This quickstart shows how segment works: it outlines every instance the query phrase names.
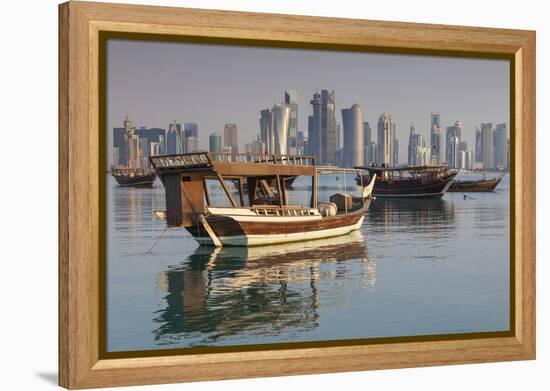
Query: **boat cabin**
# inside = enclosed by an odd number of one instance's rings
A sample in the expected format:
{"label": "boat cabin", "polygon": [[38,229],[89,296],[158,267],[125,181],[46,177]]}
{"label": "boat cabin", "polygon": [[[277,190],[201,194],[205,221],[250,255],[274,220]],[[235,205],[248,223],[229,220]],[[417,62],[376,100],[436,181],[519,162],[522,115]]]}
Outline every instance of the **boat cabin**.
{"label": "boat cabin", "polygon": [[359,167],[355,167],[358,169],[365,169],[371,178],[375,173],[380,181],[385,181],[405,179],[416,178],[440,178],[444,176],[448,173],[449,169],[448,165],[425,165],[421,166],[415,166],[389,167],[381,166]]}
{"label": "boat cabin", "polygon": [[[199,216],[206,213],[206,208],[214,208],[222,206],[238,209],[249,209],[258,214],[273,215],[302,215],[312,213],[311,208],[317,208],[316,166],[313,157],[280,155],[196,152],[187,154],[156,156],[150,158],[151,163],[164,185],[166,193],[166,219],[169,227],[181,226],[186,227],[195,225]],[[310,177],[312,191],[309,208],[299,205],[290,205],[287,195],[287,183],[299,176]],[[221,188],[229,205],[216,204],[216,194],[211,194],[212,182]]]}

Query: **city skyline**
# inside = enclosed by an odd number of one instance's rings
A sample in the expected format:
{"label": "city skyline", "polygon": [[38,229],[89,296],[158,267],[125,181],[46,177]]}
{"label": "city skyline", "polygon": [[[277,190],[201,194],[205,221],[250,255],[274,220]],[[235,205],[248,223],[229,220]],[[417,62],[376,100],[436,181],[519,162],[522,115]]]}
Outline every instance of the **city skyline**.
{"label": "city skyline", "polygon": [[[123,41],[110,41],[108,47],[108,130],[120,126],[127,112],[135,125],[153,128],[158,127],[165,128],[174,117],[180,123],[198,123],[198,148],[208,150],[209,134],[222,131],[226,123],[235,123],[239,130],[239,150],[261,133],[258,115],[261,111],[285,100],[285,91],[295,90],[297,132],[308,133],[307,121],[312,112],[310,101],[314,91],[321,89],[334,90],[336,122],[342,123],[341,110],[358,103],[363,109],[363,120],[376,125],[382,112],[389,112],[397,128],[396,137],[400,141],[399,162],[407,161],[407,142],[409,126],[414,123],[417,132],[430,141],[430,112],[438,111],[443,132],[458,120],[463,123],[463,138],[472,150],[475,143],[475,128],[484,122],[509,123],[509,65],[507,61],[360,53],[335,52],[307,50]],[[142,57],[145,50],[154,61],[154,65]],[[283,59],[293,66],[288,69],[280,68]],[[225,72],[213,72],[221,67]]]}

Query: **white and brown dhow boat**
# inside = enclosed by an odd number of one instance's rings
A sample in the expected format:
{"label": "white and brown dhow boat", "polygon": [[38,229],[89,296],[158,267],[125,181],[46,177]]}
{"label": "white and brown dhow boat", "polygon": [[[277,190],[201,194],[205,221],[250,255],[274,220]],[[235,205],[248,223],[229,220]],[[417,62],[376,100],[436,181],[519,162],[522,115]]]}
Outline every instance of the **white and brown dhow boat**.
{"label": "white and brown dhow boat", "polygon": [[[281,155],[216,153],[198,152],[186,154],[150,157],[151,164],[164,185],[166,194],[166,211],[157,213],[159,217],[166,219],[168,227],[184,227],[199,243],[218,246],[252,246],[300,241],[344,235],[360,227],[370,203],[375,177],[368,186],[362,187],[362,194],[356,198],[346,193],[333,195],[330,202],[318,202],[318,176],[320,169],[314,165],[314,157]],[[309,177],[311,181],[311,196],[307,201],[307,205],[290,205],[285,182],[287,178]],[[209,185],[213,180],[222,190],[224,200],[220,201],[209,189]],[[223,201],[228,201],[229,206],[223,205]]]}

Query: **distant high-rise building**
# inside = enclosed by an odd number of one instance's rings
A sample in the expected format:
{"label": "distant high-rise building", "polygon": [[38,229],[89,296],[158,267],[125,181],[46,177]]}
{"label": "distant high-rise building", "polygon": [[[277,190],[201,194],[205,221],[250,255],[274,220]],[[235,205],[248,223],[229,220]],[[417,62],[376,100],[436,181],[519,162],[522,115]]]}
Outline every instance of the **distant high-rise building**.
{"label": "distant high-rise building", "polygon": [[285,103],[276,103],[271,110],[269,109],[265,109],[261,111],[260,124],[260,136],[259,138],[264,144],[265,151],[270,154],[289,154],[290,143],[289,139],[290,119],[291,106]]}
{"label": "distant high-rise building", "polygon": [[273,120],[272,113],[270,109],[265,109],[260,111],[260,138],[265,144],[266,153],[273,154],[274,152],[275,137],[273,131],[273,124],[272,126]]}
{"label": "distant high-rise building", "polygon": [[369,122],[364,122],[363,125],[364,136],[364,140],[365,148],[372,142],[372,131]]}
{"label": "distant high-rise building", "polygon": [[336,157],[335,153],[336,149],[335,136],[335,91],[330,92],[325,89],[321,91],[322,107],[322,128],[325,142],[323,146],[324,163],[330,165],[336,162]]}
{"label": "distant high-rise building", "polygon": [[177,123],[174,119],[173,122],[168,126],[168,130],[166,138],[166,153],[170,155],[175,154],[179,154],[183,153],[184,148],[183,147],[183,137],[181,124]]}
{"label": "distant high-rise building", "polygon": [[453,148],[455,147],[451,145],[451,140],[454,136],[458,139],[457,146],[457,152],[461,141],[462,131],[462,124],[460,121],[456,121],[454,125],[446,128],[446,161],[449,167],[458,167],[458,157],[459,156],[455,155],[456,164],[452,165],[451,166],[452,154],[456,153]]}
{"label": "distant high-rise building", "polygon": [[431,162],[434,164],[440,164],[442,159],[441,160],[442,148],[442,133],[440,125],[440,113],[431,113],[430,141],[431,149]]}
{"label": "distant high-rise building", "polygon": [[118,153],[116,155],[113,153],[113,159],[112,163],[115,165],[127,165],[125,154],[125,150],[128,146],[125,146],[125,127],[114,127],[113,130],[113,152],[116,147],[118,149]]}
{"label": "distant high-rise building", "polygon": [[[321,95],[317,92],[315,92],[310,103],[313,107],[313,114],[310,122],[308,118],[308,122],[308,141],[310,145],[310,151],[315,157],[317,164],[323,163],[325,158],[323,151],[324,139],[323,134],[322,123],[323,115]],[[310,124],[312,128],[309,128]]]}
{"label": "distant high-rise building", "polygon": [[396,123],[392,123],[393,144],[392,149],[392,158],[391,165],[395,167],[399,164],[399,145],[397,137],[397,127]]}
{"label": "distant high-rise building", "polygon": [[492,123],[481,123],[482,145],[483,146],[482,153],[482,160],[484,169],[494,169],[494,134],[493,127]]}
{"label": "distant high-rise building", "polygon": [[377,164],[388,166],[392,164],[394,140],[392,118],[390,113],[385,112],[380,115],[377,128],[378,132],[378,144],[377,142],[378,153]]}
{"label": "distant high-rise building", "polygon": [[496,132],[495,155],[495,167],[499,169],[503,169],[507,168],[507,163],[508,157],[507,158],[508,151],[507,153],[508,146],[507,127],[506,123],[496,124]]}
{"label": "distant high-rise building", "polygon": [[[431,158],[431,150],[426,145],[423,135],[415,132],[414,124],[412,124],[410,129],[408,151],[408,166],[425,165],[429,165]],[[427,162],[426,157],[429,157]],[[425,150],[427,147],[427,152]]]}
{"label": "distant high-rise building", "polygon": [[119,147],[119,164],[133,168],[141,167],[140,139],[138,134],[136,134],[136,129],[132,124],[127,115],[124,121],[124,130],[122,143],[122,147]]}
{"label": "distant high-rise building", "polygon": [[342,141],[343,134],[342,127],[340,123],[341,122],[336,121],[335,124],[335,165],[339,166],[343,165],[343,139]]}
{"label": "distant high-rise building", "polygon": [[298,131],[297,136],[297,154],[299,155],[303,155],[307,154],[307,139],[303,131]]}
{"label": "distant high-rise building", "polygon": [[345,167],[364,166],[364,140],[363,117],[363,110],[359,104],[354,104],[348,109],[342,109],[342,113],[344,140],[342,162]]}
{"label": "distant high-rise building", "polygon": [[285,103],[289,106],[290,110],[288,142],[288,154],[293,155],[297,155],[297,145],[298,123],[298,92],[295,90],[286,90],[285,93]]}
{"label": "distant high-rise building", "polygon": [[195,123],[184,123],[184,153],[194,152],[198,150],[198,125]]}
{"label": "distant high-rise building", "polygon": [[309,134],[308,139],[312,149],[315,153],[316,162],[323,164],[335,164],[336,160],[336,131],[335,127],[336,123],[335,118],[335,92],[323,89],[320,95],[317,91],[310,102],[313,107],[313,114],[312,129],[315,136],[315,142]]}
{"label": "distant high-rise building", "polygon": [[416,135],[414,124],[411,124],[409,135],[408,150],[408,165],[410,166],[414,166],[415,164],[417,140]]}
{"label": "distant high-rise building", "polygon": [[459,151],[459,137],[455,136],[451,136],[449,140],[448,149],[448,154],[447,163],[449,167],[454,168],[459,168],[459,158],[460,160]]}
{"label": "distant high-rise building", "polygon": [[161,142],[150,142],[149,151],[150,149],[150,156],[156,156],[161,155],[163,154]]}
{"label": "distant high-rise building", "polygon": [[378,157],[378,153],[376,143],[372,142],[366,147],[365,152],[365,164],[366,166],[370,166],[374,164],[376,164]]}
{"label": "distant high-rise building", "polygon": [[214,132],[209,135],[209,151],[214,153],[218,153],[221,151],[222,145],[222,138],[220,133],[218,132]]}
{"label": "distant high-rise building", "polygon": [[224,127],[224,147],[228,147],[230,148],[232,153],[238,153],[238,132],[237,125],[232,123],[227,123]]}
{"label": "distant high-rise building", "polygon": [[307,154],[311,156],[316,156],[316,152],[317,148],[316,149],[317,136],[315,130],[314,116],[310,115],[309,117],[308,115],[308,127],[307,148]]}
{"label": "distant high-rise building", "polygon": [[477,126],[476,125],[475,134],[475,162],[482,162],[483,160],[483,152],[482,136],[481,129]]}
{"label": "distant high-rise building", "polygon": [[265,143],[261,140],[259,136],[257,137],[259,138],[253,139],[252,143],[245,144],[244,149],[245,153],[252,154],[261,154],[265,153]]}
{"label": "distant high-rise building", "polygon": [[278,103],[273,106],[272,112],[273,114],[273,119],[272,123],[274,136],[275,140],[274,150],[273,154],[288,154],[290,115],[290,106],[285,103]]}
{"label": "distant high-rise building", "polygon": [[341,149],[342,147],[342,142],[341,136],[342,138],[340,123],[336,121],[335,124],[335,150],[337,151]]}
{"label": "distant high-rise building", "polygon": [[425,166],[430,164],[431,160],[431,150],[429,147],[423,146],[417,146],[415,150],[414,165],[417,166]]}
{"label": "distant high-rise building", "polygon": [[112,154],[112,162],[114,165],[118,165],[120,164],[119,162],[120,158],[119,155],[120,151],[119,147],[113,147]]}
{"label": "distant high-rise building", "polygon": [[473,154],[471,150],[463,150],[459,151],[459,161],[458,168],[467,170],[471,170],[473,166],[472,158]]}

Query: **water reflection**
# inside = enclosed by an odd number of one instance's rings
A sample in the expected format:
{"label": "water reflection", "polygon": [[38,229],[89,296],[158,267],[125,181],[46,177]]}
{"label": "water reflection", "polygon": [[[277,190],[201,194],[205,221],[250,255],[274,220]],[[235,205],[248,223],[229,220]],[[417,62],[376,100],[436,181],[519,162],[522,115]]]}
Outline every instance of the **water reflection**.
{"label": "water reflection", "polygon": [[[318,326],[320,293],[328,291],[333,295],[345,285],[354,283],[359,285],[355,289],[372,289],[376,281],[376,264],[367,258],[367,248],[363,235],[357,231],[349,235],[326,240],[248,248],[224,248],[199,247],[180,265],[160,273],[157,279],[157,288],[165,294],[165,307],[156,312],[154,321],[160,325],[153,333],[159,345],[177,343],[181,339],[191,339],[188,346],[198,346],[224,339],[229,336],[258,334],[267,335],[311,330]],[[331,305],[330,301],[323,306]]]}
{"label": "water reflection", "polygon": [[442,199],[377,199],[372,202],[369,210],[366,216],[368,220],[373,228],[373,232],[397,232],[410,233],[412,229],[417,233],[427,232],[438,237],[450,237],[456,229],[455,218],[455,207],[453,203]]}

